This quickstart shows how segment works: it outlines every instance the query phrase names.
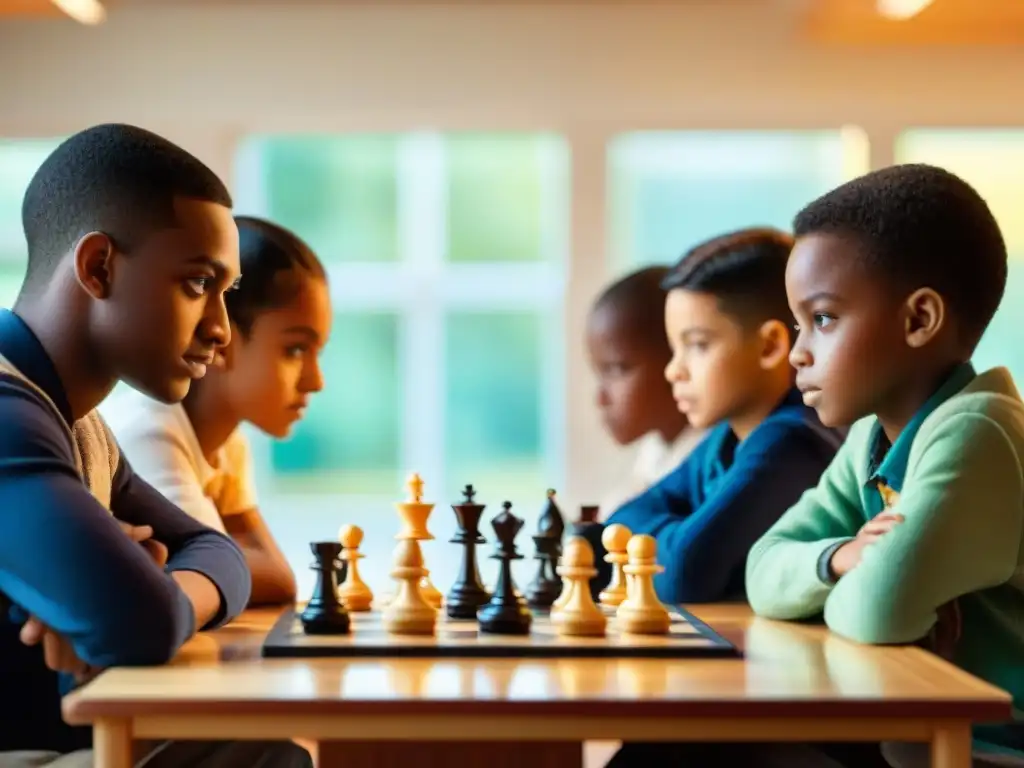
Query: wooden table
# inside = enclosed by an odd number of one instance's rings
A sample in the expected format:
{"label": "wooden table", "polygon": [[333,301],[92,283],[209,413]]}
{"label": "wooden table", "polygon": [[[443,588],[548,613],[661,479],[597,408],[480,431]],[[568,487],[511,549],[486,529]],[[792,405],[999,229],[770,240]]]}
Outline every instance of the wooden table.
{"label": "wooden table", "polygon": [[[705,741],[931,741],[933,768],[965,768],[970,765],[971,722],[1009,720],[1010,696],[920,649],[861,647],[830,634],[823,627],[773,622],[753,617],[745,606],[693,606],[692,611],[745,650],[745,658],[671,661],[650,659],[506,660],[480,659],[260,659],[260,642],[279,612],[251,611],[226,628],[194,638],[170,665],[158,668],[110,670],[64,700],[67,721],[94,724],[96,764],[105,768],[129,768],[132,739],[301,739],[334,742],[346,765],[425,766],[449,764],[498,766],[524,764],[533,768],[578,766],[584,740]],[[323,755],[321,765],[338,757]]]}

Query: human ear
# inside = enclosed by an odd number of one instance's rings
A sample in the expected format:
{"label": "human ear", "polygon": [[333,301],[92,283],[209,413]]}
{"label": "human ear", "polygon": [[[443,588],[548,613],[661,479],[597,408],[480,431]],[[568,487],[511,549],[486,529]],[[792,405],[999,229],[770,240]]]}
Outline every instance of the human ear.
{"label": "human ear", "polygon": [[112,290],[114,246],[109,236],[101,232],[91,232],[82,237],[78,242],[74,251],[74,262],[76,279],[89,295],[96,299],[102,300],[109,297]]}
{"label": "human ear", "polygon": [[933,339],[943,329],[945,321],[945,302],[941,295],[930,288],[922,288],[915,291],[905,300],[904,307],[906,315],[905,322],[905,340],[909,347],[916,348],[923,347]]}
{"label": "human ear", "polygon": [[776,368],[780,365],[788,365],[791,348],[790,335],[786,324],[778,320],[773,319],[765,322],[759,327],[758,332],[759,341],[761,346],[760,363],[761,368],[765,370],[771,370]]}

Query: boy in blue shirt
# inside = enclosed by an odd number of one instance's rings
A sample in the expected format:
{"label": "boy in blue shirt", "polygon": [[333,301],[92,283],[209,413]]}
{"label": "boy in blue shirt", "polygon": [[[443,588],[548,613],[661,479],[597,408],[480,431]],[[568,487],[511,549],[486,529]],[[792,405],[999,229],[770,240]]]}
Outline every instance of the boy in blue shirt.
{"label": "boy in blue shirt", "polygon": [[[195,522],[133,473],[95,409],[120,379],[165,402],[180,401],[230,336],[223,296],[239,276],[238,234],[232,218],[230,196],[218,178],[195,158],[159,136],[125,125],[102,125],[78,133],[60,145],[40,167],[24,194],[23,221],[28,249],[28,272],[13,311],[0,312],[0,587],[10,618],[0,626],[0,670],[5,692],[0,721],[0,763],[14,764],[92,765],[90,751],[71,751],[88,745],[88,733],[66,727],[60,716],[60,692],[106,666],[165,664],[196,631],[221,625],[242,611],[250,593],[250,573],[232,540]],[[293,744],[164,743],[145,762],[156,767],[237,765],[309,766],[309,755]]]}
{"label": "boy in blue shirt", "polygon": [[[839,434],[822,426],[813,410],[802,403],[789,362],[793,322],[785,291],[785,269],[793,239],[772,229],[745,229],[707,241],[688,252],[666,276],[665,327],[673,355],[665,371],[678,407],[695,428],[714,428],[682,464],[666,478],[615,511],[605,523],[625,525],[632,533],[654,535],[658,546],[657,559],[665,570],[654,578],[658,597],[667,604],[743,599],[745,557],[751,545],[809,488],[814,486],[842,442]],[[591,586],[597,591],[610,579],[610,566],[603,564],[602,524],[581,527],[603,566]]]}

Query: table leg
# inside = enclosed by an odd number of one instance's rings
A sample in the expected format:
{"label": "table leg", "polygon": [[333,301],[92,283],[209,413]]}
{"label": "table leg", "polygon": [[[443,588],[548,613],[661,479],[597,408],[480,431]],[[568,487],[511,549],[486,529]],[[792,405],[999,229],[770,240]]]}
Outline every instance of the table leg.
{"label": "table leg", "polygon": [[970,722],[948,723],[938,725],[932,734],[931,749],[931,768],[970,768],[972,764],[972,736]]}
{"label": "table leg", "polygon": [[93,726],[93,747],[96,768],[132,768],[133,762],[133,750],[130,721],[123,719],[113,719],[103,718],[96,721]]}

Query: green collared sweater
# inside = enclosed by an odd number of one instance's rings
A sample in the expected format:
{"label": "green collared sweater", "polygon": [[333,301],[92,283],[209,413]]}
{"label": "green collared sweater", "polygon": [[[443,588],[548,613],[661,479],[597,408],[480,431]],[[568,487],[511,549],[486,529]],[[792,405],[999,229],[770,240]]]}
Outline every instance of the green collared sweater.
{"label": "green collared sweater", "polygon": [[[906,518],[876,543],[864,549],[859,565],[833,583],[819,566],[824,552],[838,543],[855,536],[867,519],[864,489],[869,482],[869,451],[875,418],[859,420],[816,487],[806,492],[750,550],[746,571],[747,598],[756,614],[772,619],[803,619],[822,615],[831,631],[855,641],[873,644],[900,644],[921,641],[934,629],[940,609],[954,603],[959,609],[959,634],[950,659],[961,668],[1012,694],[1016,711],[1024,709],[1024,449],[1024,405],[1008,372],[1000,367],[977,376],[922,419],[911,446],[903,486],[891,509]],[[1024,728],[1015,723],[977,728],[978,741],[1006,749],[1024,750]]]}

